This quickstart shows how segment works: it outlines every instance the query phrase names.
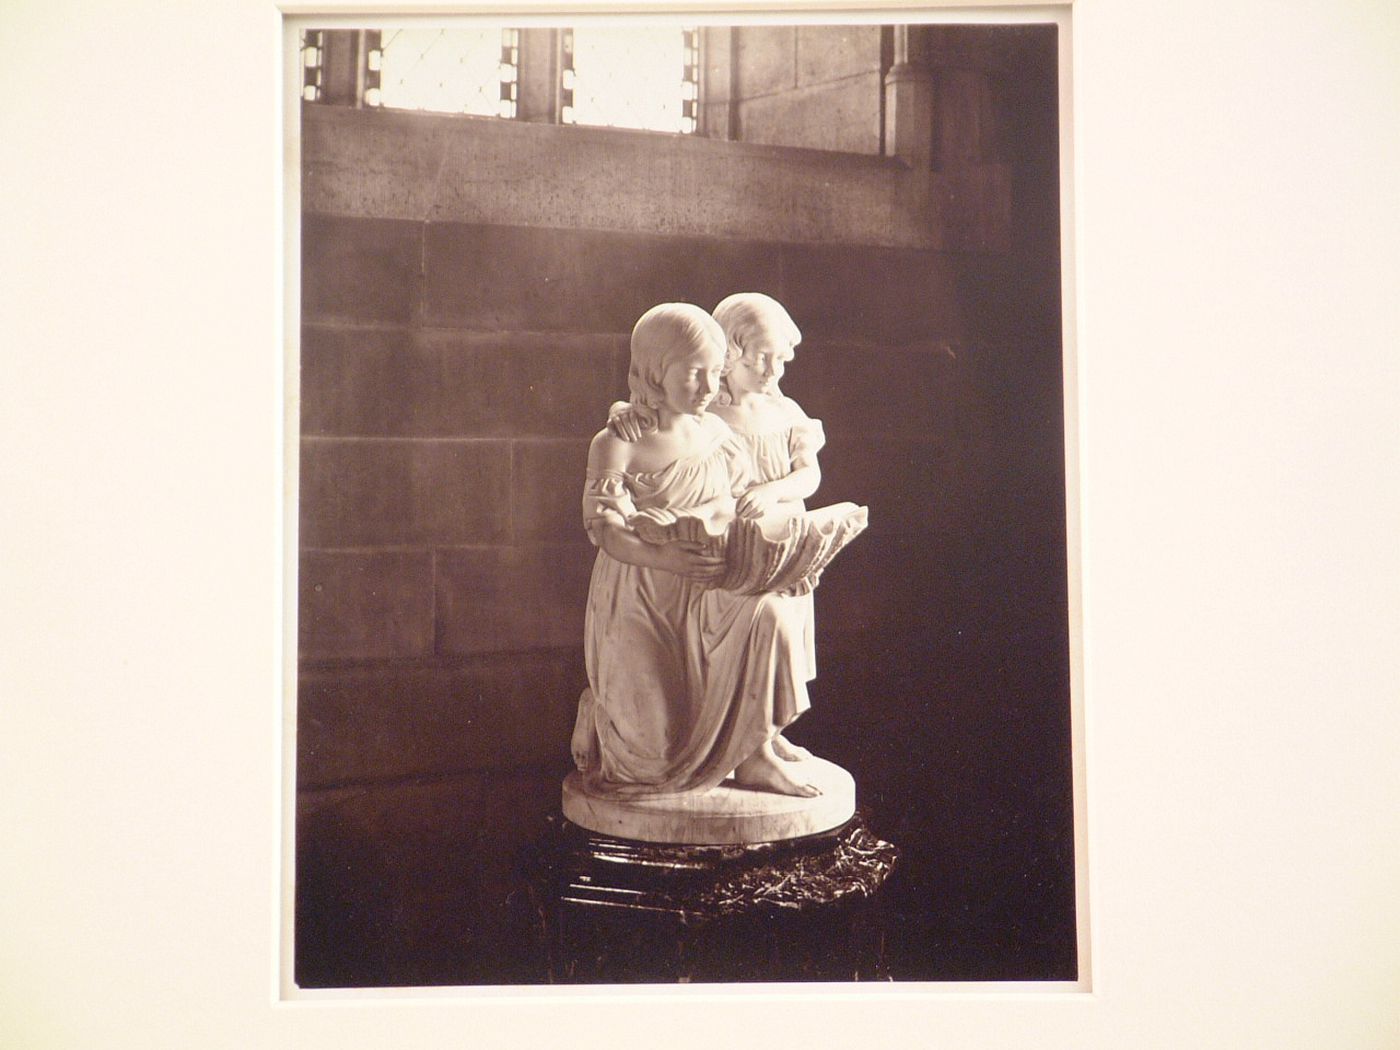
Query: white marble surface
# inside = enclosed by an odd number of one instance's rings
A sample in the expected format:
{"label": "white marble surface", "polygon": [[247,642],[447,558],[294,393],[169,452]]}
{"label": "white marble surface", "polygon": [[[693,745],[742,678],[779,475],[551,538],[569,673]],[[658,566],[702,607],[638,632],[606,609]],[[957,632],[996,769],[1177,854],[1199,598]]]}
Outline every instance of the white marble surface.
{"label": "white marble surface", "polygon": [[582,776],[574,771],[564,781],[562,794],[563,812],[568,819],[591,831],[631,839],[653,842],[700,844],[733,844],[783,840],[830,830],[848,821],[855,812],[855,784],[849,773],[833,763],[814,757],[793,765],[822,793],[809,798],[741,787],[728,779],[710,791],[622,800],[603,798],[588,793]]}

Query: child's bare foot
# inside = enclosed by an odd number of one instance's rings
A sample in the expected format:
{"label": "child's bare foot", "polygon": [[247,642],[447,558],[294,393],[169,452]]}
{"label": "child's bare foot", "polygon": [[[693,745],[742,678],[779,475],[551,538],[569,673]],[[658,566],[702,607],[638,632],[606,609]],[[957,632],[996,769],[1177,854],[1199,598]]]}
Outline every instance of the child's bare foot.
{"label": "child's bare foot", "polygon": [[734,770],[734,781],[744,787],[800,797],[816,797],[822,793],[813,785],[795,778],[783,768],[783,761],[774,754],[772,743],[766,743]]}
{"label": "child's bare foot", "polygon": [[807,749],[789,742],[779,733],[772,739],[772,750],[777,757],[785,761],[793,762],[804,761],[811,758],[813,754]]}

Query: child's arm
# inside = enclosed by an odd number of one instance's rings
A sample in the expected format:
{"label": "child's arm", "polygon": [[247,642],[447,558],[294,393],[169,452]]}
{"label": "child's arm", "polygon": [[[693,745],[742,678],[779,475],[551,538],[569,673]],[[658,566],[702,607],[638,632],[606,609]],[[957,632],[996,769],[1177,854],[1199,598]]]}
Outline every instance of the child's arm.
{"label": "child's arm", "polygon": [[786,404],[795,418],[797,433],[792,445],[791,471],[783,477],[750,488],[739,499],[737,510],[741,517],[752,518],[761,517],[775,510],[780,503],[804,500],[814,494],[820,486],[821,475],[816,455],[824,441],[819,423],[809,418],[793,400],[785,399]]}
{"label": "child's arm", "polygon": [[820,471],[813,457],[812,462],[797,467],[786,476],[748,489],[739,497],[736,509],[739,516],[745,518],[757,518],[773,512],[783,503],[804,500],[816,492],[820,484]]}
{"label": "child's arm", "polygon": [[610,406],[607,425],[613,435],[629,442],[639,440],[643,434],[653,429],[656,425],[655,413],[641,406],[624,401],[617,401]]}
{"label": "child's arm", "polygon": [[588,471],[589,482],[584,495],[584,517],[586,526],[594,543],[615,559],[636,566],[663,570],[704,582],[713,582],[724,574],[723,555],[705,554],[701,544],[684,542],[655,545],[644,542],[628,524],[628,518],[637,512],[622,482],[631,454],[625,442],[605,430],[595,436],[589,450]]}
{"label": "child's arm", "polygon": [[660,545],[648,544],[633,532],[606,524],[601,531],[601,548],[613,558],[629,564],[671,572],[699,582],[716,582],[725,572],[725,562],[722,554],[705,553],[703,543],[675,542]]}

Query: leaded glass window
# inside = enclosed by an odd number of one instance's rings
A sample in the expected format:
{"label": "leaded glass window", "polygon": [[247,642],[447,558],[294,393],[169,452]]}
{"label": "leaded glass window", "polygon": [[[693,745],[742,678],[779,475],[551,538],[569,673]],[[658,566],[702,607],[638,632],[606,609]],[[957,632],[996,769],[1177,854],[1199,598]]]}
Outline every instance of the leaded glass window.
{"label": "leaded glass window", "polygon": [[302,73],[302,99],[313,102],[320,100],[322,87],[324,51],[323,31],[309,30],[301,33],[300,53]]}
{"label": "leaded glass window", "polygon": [[515,116],[519,68],[519,31],[514,29],[485,28],[479,29],[390,29],[366,32],[366,74],[364,96],[365,105],[387,108],[506,117]]}
{"label": "leaded glass window", "polygon": [[694,133],[698,121],[699,31],[674,27],[614,27],[588,26],[561,30],[561,97],[560,120],[564,123],[686,133]]}

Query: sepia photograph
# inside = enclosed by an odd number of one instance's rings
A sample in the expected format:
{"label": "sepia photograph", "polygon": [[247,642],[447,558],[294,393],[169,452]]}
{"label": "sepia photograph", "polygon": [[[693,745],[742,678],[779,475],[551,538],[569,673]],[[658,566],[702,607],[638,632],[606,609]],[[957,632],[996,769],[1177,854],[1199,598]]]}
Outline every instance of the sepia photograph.
{"label": "sepia photograph", "polygon": [[42,1050],[367,1050],[937,1046],[949,1050],[1392,1050],[1400,1044],[1400,660],[1400,65],[1400,7],[1388,0],[960,0],[955,4],[436,3],[407,0],[7,0],[0,119],[0,360],[0,1046]]}
{"label": "sepia photograph", "polygon": [[464,985],[779,982],[1079,982],[1082,954],[1076,846],[1061,220],[1060,21],[703,24],[585,19],[575,25],[403,24],[298,29],[299,277],[293,979],[298,989]]}

